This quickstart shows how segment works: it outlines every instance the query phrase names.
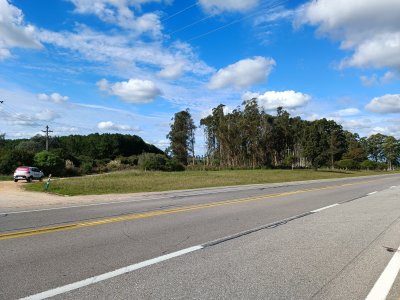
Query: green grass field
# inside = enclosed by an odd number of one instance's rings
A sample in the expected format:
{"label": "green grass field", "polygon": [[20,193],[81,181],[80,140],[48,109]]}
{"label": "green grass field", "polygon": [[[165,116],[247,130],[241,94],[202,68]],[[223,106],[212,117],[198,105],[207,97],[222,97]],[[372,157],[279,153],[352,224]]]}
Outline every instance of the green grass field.
{"label": "green grass field", "polygon": [[0,181],[9,181],[13,180],[13,176],[11,175],[0,175]]}
{"label": "green grass field", "polygon": [[[308,170],[238,170],[206,171],[166,172],[148,172],[132,170],[92,176],[80,177],[76,178],[60,179],[52,181],[49,190],[49,192],[66,195],[88,195],[99,194],[149,192],[188,189],[211,187],[282,182],[321,179],[340,178],[347,177],[388,174],[388,172],[365,171],[349,172],[320,171]],[[24,187],[30,191],[43,191],[45,182],[28,184]]]}

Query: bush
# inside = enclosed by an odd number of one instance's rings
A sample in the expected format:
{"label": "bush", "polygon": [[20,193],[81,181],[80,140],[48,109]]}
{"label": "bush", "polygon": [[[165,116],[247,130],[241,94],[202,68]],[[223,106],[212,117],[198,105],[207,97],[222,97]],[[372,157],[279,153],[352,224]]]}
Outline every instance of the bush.
{"label": "bush", "polygon": [[362,169],[370,170],[374,170],[377,169],[378,163],[374,161],[368,160],[364,160],[366,161],[363,161],[360,165]]}
{"label": "bush", "polygon": [[93,169],[93,162],[90,162],[86,161],[88,162],[83,162],[80,167],[80,170],[81,174],[85,174],[84,175],[92,173]]}
{"label": "bush", "polygon": [[125,157],[120,157],[116,158],[119,159],[121,163],[126,165],[133,166],[137,166],[138,164],[139,157],[135,155],[131,155],[133,156]]}
{"label": "bush", "polygon": [[352,170],[359,169],[359,164],[355,161],[352,159],[343,159],[337,162],[336,163],[337,167],[339,167],[341,169]]}
{"label": "bush", "polygon": [[168,159],[165,166],[165,170],[168,171],[183,171],[185,170],[185,166],[181,163],[176,160],[172,159]]}
{"label": "bush", "polygon": [[113,170],[120,170],[121,168],[121,161],[119,160],[112,160],[108,163],[107,164],[107,168]]}
{"label": "bush", "polygon": [[53,153],[47,151],[43,151],[38,153],[34,156],[34,161],[35,165],[41,169],[47,175],[51,174],[57,176],[62,175],[64,171],[64,167],[65,163],[64,162],[60,157]]}
{"label": "bush", "polygon": [[141,169],[146,170],[166,170],[167,157],[165,155],[159,154],[149,153],[145,153],[139,156],[138,164]]}

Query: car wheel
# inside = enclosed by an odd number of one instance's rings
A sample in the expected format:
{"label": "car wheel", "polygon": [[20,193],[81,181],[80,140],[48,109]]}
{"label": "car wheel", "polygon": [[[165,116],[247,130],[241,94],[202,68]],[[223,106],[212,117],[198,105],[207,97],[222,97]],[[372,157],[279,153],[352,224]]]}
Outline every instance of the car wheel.
{"label": "car wheel", "polygon": [[32,177],[28,177],[26,180],[28,181],[26,182],[31,182],[32,181]]}
{"label": "car wheel", "polygon": [[41,183],[43,181],[43,177],[40,177],[39,180]]}
{"label": "car wheel", "polygon": [[18,182],[18,179],[14,179],[14,182]]}

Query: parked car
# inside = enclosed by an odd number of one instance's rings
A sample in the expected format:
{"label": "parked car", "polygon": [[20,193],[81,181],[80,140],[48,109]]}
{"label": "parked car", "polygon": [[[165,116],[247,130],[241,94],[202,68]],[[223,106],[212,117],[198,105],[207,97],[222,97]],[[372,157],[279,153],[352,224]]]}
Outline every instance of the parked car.
{"label": "parked car", "polygon": [[33,180],[38,180],[42,181],[44,174],[42,171],[35,167],[33,167],[21,166],[16,169],[14,173],[14,182],[18,182],[18,180],[27,180],[25,181],[30,182]]}

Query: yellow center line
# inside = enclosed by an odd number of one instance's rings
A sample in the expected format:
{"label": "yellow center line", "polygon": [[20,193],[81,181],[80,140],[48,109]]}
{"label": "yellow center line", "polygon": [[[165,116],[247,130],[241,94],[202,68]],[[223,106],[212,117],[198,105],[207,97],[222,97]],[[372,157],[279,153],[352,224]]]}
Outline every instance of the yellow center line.
{"label": "yellow center line", "polygon": [[77,222],[54,226],[49,226],[38,228],[4,233],[0,235],[0,241],[5,240],[37,235],[70,230],[81,228],[90,227],[118,222],[129,221],[159,216],[179,213],[203,209],[227,205],[239,204],[258,201],[266,199],[287,196],[317,191],[332,189],[368,183],[373,182],[377,180],[371,180],[369,181],[363,181],[355,183],[350,183],[338,185],[315,188],[303,189],[294,191],[271,194],[237,199],[221,201],[203,204],[199,204],[182,207],[138,213],[129,214],[116,217],[109,217],[101,219]]}

